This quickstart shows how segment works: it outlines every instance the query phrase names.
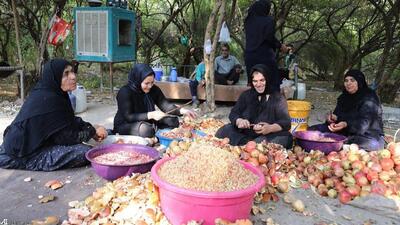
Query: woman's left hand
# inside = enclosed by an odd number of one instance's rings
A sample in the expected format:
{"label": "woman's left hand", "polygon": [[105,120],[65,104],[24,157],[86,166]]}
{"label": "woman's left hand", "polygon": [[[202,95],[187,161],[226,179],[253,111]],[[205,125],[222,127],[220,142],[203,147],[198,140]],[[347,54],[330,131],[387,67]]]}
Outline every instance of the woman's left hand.
{"label": "woman's left hand", "polygon": [[94,139],[97,141],[101,141],[104,140],[107,136],[108,134],[106,130],[103,126],[95,126],[96,132],[95,137],[94,135]]}
{"label": "woman's left hand", "polygon": [[254,126],[253,129],[256,132],[254,133],[265,135],[271,133],[272,129],[271,128],[272,125],[264,122],[260,122]]}
{"label": "woman's left hand", "polygon": [[197,115],[194,111],[188,109],[182,108],[180,109],[180,113],[192,119],[194,119],[198,116]]}
{"label": "woman's left hand", "polygon": [[347,127],[347,123],[343,121],[338,123],[333,123],[329,124],[328,129],[332,132],[338,132],[342,130]]}

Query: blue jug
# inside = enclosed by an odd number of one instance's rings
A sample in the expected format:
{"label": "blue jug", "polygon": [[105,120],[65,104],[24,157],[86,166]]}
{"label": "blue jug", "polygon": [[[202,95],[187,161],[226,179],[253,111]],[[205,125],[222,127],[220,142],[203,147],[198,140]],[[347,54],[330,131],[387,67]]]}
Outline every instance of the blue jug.
{"label": "blue jug", "polygon": [[175,67],[171,68],[170,76],[169,77],[169,81],[174,82],[178,81],[177,80],[177,72]]}

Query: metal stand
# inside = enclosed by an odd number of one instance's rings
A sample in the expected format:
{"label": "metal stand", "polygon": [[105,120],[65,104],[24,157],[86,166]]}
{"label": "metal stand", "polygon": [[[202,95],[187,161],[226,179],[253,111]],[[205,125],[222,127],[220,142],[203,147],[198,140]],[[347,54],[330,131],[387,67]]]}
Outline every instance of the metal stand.
{"label": "metal stand", "polygon": [[298,98],[298,65],[299,64],[295,63],[293,65],[294,74],[295,90],[294,94],[293,99],[297,100]]}
{"label": "metal stand", "polygon": [[111,61],[109,64],[109,68],[110,84],[110,96],[112,100],[114,100],[113,85],[113,70],[112,68],[113,64]]}
{"label": "metal stand", "polygon": [[100,77],[101,75],[100,80],[100,90],[102,94],[104,88],[103,81],[103,73],[104,73],[103,69],[103,65],[104,64],[100,63]]}

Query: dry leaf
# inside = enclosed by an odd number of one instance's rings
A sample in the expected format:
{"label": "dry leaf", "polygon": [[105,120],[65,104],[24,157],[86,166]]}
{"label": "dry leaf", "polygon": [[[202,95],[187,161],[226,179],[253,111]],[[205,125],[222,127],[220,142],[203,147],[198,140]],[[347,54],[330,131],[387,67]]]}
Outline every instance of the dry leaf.
{"label": "dry leaf", "polygon": [[46,203],[52,201],[56,198],[54,195],[50,195],[46,196],[39,200],[39,203]]}
{"label": "dry leaf", "polygon": [[45,219],[43,220],[33,220],[31,221],[31,225],[57,225],[59,222],[59,218],[55,216],[48,216],[50,217],[45,217]]}
{"label": "dry leaf", "polygon": [[48,181],[45,185],[45,187],[51,188],[51,189],[55,190],[61,188],[63,185],[63,183],[57,180],[52,180]]}

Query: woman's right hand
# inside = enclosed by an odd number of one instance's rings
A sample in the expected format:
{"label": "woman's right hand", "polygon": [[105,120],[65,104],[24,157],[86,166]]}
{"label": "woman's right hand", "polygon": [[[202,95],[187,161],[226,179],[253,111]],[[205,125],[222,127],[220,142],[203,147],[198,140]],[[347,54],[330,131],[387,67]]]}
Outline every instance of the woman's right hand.
{"label": "woman's right hand", "polygon": [[337,116],[335,114],[331,113],[330,112],[327,116],[327,119],[326,120],[328,123],[329,124],[335,123],[337,120]]}
{"label": "woman's right hand", "polygon": [[148,119],[152,119],[158,121],[167,116],[167,114],[161,111],[157,110],[156,111],[152,111],[147,113]]}
{"label": "woman's right hand", "polygon": [[240,118],[239,117],[236,121],[236,126],[240,129],[246,129],[250,128],[250,122],[248,120]]}
{"label": "woman's right hand", "polygon": [[103,126],[99,126],[95,125],[96,133],[94,138],[96,141],[100,141],[104,140],[107,136],[107,131]]}

